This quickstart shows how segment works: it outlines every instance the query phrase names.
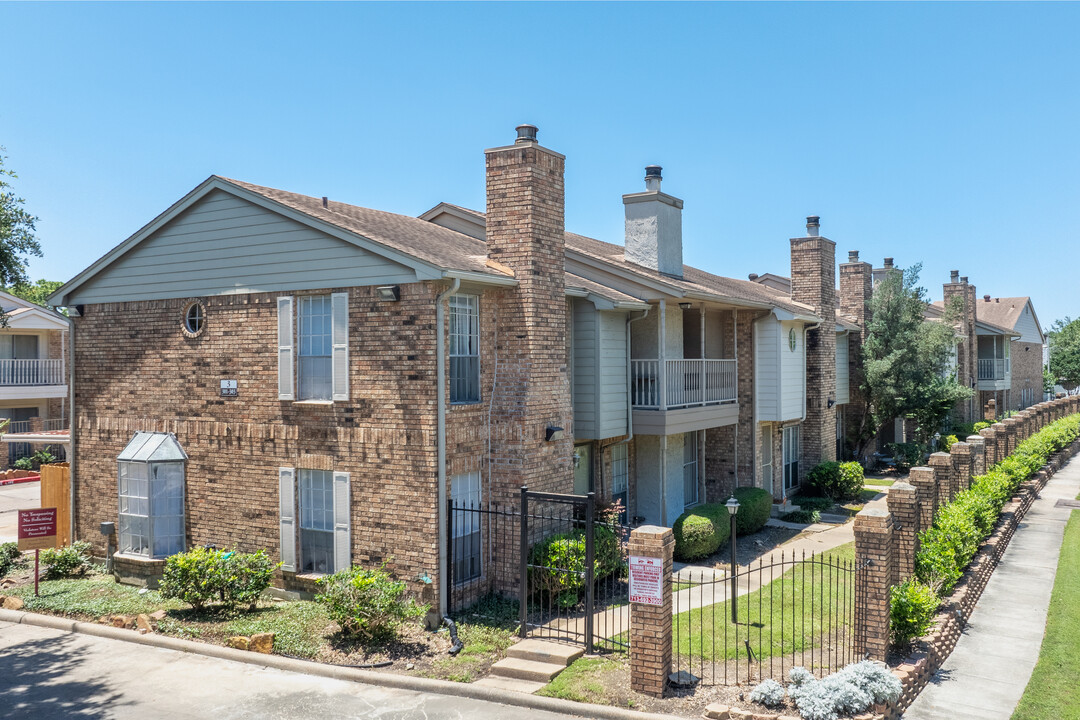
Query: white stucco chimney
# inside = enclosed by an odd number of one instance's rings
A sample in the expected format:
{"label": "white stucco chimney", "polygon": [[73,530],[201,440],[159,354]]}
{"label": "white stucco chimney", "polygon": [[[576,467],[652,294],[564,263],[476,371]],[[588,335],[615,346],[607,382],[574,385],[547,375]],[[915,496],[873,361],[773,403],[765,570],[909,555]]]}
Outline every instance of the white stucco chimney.
{"label": "white stucco chimney", "polygon": [[625,214],[625,256],[627,261],[676,277],[682,277],[683,272],[682,249],[682,200],[661,192],[662,168],[656,165],[646,167],[646,192],[623,195]]}

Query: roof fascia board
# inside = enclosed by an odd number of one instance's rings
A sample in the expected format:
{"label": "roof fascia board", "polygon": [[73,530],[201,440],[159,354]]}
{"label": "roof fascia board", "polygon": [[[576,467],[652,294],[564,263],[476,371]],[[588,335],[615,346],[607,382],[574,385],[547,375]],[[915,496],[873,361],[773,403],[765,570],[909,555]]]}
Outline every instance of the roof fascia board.
{"label": "roof fascia board", "polygon": [[459,279],[466,282],[506,287],[515,287],[519,285],[519,281],[511,277],[496,275],[492,275],[467,271],[451,270],[444,270],[439,277],[451,279]]}
{"label": "roof fascia board", "polygon": [[[675,297],[683,297],[686,293],[676,286],[656,279],[639,275],[620,267],[613,263],[593,257],[567,247],[564,252],[567,259],[571,259],[586,267],[607,272],[626,281]],[[585,272],[576,273],[592,280]]]}
{"label": "roof fascia board", "polygon": [[1033,304],[1029,296],[1027,303],[1027,307],[1030,311],[1037,328],[1042,343],[1046,343],[1046,336],[1035,312]]}

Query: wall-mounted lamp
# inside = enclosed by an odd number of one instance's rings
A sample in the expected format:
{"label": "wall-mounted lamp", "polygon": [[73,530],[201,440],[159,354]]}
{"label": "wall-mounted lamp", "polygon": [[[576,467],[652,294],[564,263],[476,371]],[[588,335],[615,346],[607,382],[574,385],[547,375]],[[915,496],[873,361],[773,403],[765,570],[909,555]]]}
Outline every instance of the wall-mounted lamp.
{"label": "wall-mounted lamp", "polygon": [[564,435],[564,429],[556,426],[547,426],[545,433],[545,439],[549,442],[563,439]]}
{"label": "wall-mounted lamp", "polygon": [[831,409],[836,403],[835,399],[831,396],[830,396],[827,401],[827,409]]}
{"label": "wall-mounted lamp", "polygon": [[397,284],[390,286],[380,286],[376,288],[379,301],[394,302],[400,300],[400,288]]}
{"label": "wall-mounted lamp", "polygon": [[681,310],[688,310],[692,308],[692,303],[686,302],[681,302],[678,304]]}

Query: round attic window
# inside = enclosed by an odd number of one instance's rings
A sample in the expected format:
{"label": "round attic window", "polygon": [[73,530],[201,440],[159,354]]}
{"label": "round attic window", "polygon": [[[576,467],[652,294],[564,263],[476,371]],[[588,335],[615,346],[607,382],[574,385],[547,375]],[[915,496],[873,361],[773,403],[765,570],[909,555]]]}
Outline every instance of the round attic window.
{"label": "round attic window", "polygon": [[794,352],[797,347],[797,337],[794,328],[789,330],[788,342],[790,351]]}
{"label": "round attic window", "polygon": [[193,302],[185,308],[182,329],[185,335],[189,337],[197,337],[202,333],[205,327],[206,319],[206,311],[204,306],[199,302]]}

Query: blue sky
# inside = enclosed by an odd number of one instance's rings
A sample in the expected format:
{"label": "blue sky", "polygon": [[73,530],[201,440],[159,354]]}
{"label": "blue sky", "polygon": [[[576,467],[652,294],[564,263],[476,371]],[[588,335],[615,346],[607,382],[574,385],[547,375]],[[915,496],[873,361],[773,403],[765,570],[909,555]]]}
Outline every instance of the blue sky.
{"label": "blue sky", "polygon": [[802,234],[805,215],[818,214],[841,259],[853,248],[877,265],[887,255],[902,265],[923,262],[923,283],[938,297],[952,267],[971,278],[981,294],[1033,296],[1042,323],[1080,311],[1070,274],[1080,207],[1080,4],[810,4],[494,4],[0,4],[5,69],[0,102],[0,137],[29,209],[37,215],[45,256],[31,265],[32,276],[67,280],[213,173],[414,216],[443,200],[483,208],[483,148],[509,143],[521,121],[539,125],[541,143],[567,155],[567,228],[582,234],[621,243],[623,193],[641,191],[644,165],[664,165],[664,190],[683,198],[685,261],[727,276],[788,271],[788,237]]}

